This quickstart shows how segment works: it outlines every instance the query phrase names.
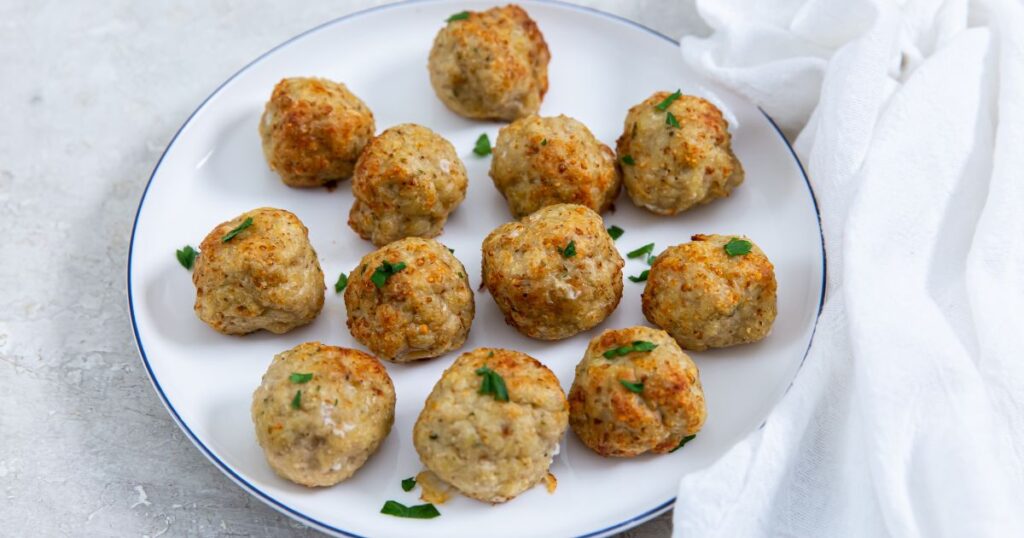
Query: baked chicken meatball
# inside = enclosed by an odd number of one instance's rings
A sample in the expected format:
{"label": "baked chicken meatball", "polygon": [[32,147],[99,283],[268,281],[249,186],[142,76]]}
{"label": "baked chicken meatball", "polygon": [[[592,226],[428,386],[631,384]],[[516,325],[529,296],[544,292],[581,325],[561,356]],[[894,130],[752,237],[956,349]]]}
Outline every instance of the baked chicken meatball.
{"label": "baked chicken meatball", "polygon": [[469,497],[492,503],[504,502],[517,496],[545,478],[568,422],[568,405],[558,380],[550,370],[533,358],[520,352],[503,349],[481,348],[463,354],[446,370],[429,395],[414,427],[413,442],[423,464],[441,479]]}
{"label": "baked chicken meatball", "polygon": [[[663,110],[658,107],[677,94],[658,92],[630,109],[624,123],[624,131],[617,142],[617,153],[622,166],[622,176],[628,194],[635,204],[660,215],[673,215],[726,196],[744,180],[744,169],[732,151],[728,123],[715,105],[702,98],[688,95],[679,95]],[[673,118],[679,127],[669,123]]]}
{"label": "baked chicken meatball", "polygon": [[431,239],[407,238],[392,243],[364,257],[350,275],[344,296],[348,316],[347,325],[354,338],[367,347],[380,358],[396,362],[405,362],[437,356],[462,346],[468,335],[475,312],[474,298],[464,266],[446,247]]}
{"label": "baked chicken meatball", "polygon": [[320,78],[285,78],[278,83],[265,107],[259,128],[265,157],[271,169],[278,173],[285,184],[295,187],[314,187],[349,178],[359,154],[375,133],[374,117],[368,107],[343,84]]}
{"label": "baked chicken meatball", "polygon": [[407,237],[434,237],[440,234],[449,215],[465,198],[468,182],[465,168],[451,143],[428,128],[413,124],[402,124],[386,130],[369,143],[356,164],[352,185],[355,201],[350,213],[349,226],[361,236],[379,246]]}
{"label": "baked chicken meatball", "polygon": [[607,330],[591,340],[583,358],[576,368],[574,381],[569,394],[571,427],[583,443],[602,456],[633,457],[649,451],[660,454],[674,450],[689,436],[696,435],[706,419],[706,407],[697,367],[666,331],[641,326],[622,329]]}
{"label": "baked chicken meatball", "polygon": [[620,192],[621,182],[614,154],[610,148],[598,141],[584,124],[568,116],[544,117],[533,115],[515,121],[500,130],[493,153],[490,175],[496,187],[506,199],[513,215],[520,218],[546,206],[561,203],[573,203],[586,206],[599,213],[609,208]]}
{"label": "baked chicken meatball", "polygon": [[506,223],[493,230],[483,243],[482,264],[483,282],[503,313],[506,321],[526,336],[544,340],[562,339],[592,328],[604,320],[617,306],[622,296],[622,268],[624,263],[598,214],[582,205],[558,204],[543,208],[519,221]]}
{"label": "baked chicken meatball", "polygon": [[258,441],[271,468],[281,477],[304,486],[330,486],[350,478],[379,447],[394,423],[396,397],[392,381],[378,359],[361,351],[308,342],[277,355],[262,378],[262,384],[254,391],[251,412]]}
{"label": "baked chicken meatball", "polygon": [[773,266],[762,250],[744,236],[694,235],[691,242],[672,247],[659,254],[651,267],[642,298],[643,312],[649,321],[667,331],[685,349],[697,351],[754,342],[762,339],[769,333],[777,313],[776,296],[777,284]]}
{"label": "baked chicken meatball", "polygon": [[308,239],[308,230],[294,214],[285,210],[265,207],[249,211],[214,228],[202,241],[192,277],[196,290],[194,310],[199,318],[214,329],[225,334],[243,335],[261,329],[280,334],[313,321],[322,309],[325,290],[324,277],[315,252]]}
{"label": "baked chicken meatball", "polygon": [[479,12],[464,12],[452,17],[436,36],[429,57],[428,66],[431,83],[438,97],[451,111],[468,118],[504,120],[512,120],[537,112],[548,87],[547,65],[551,57],[546,42],[536,24],[523,9],[515,4]]}

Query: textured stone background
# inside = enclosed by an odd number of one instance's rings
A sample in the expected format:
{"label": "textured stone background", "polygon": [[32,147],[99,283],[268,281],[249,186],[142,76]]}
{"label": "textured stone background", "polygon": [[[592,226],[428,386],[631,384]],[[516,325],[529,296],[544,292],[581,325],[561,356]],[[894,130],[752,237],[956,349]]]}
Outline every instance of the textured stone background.
{"label": "textured stone background", "polygon": [[[241,66],[276,44],[316,24],[381,2],[353,1],[294,2],[186,1],[176,2],[6,0],[0,6],[0,184],[0,466],[0,534],[11,536],[313,536],[318,535],[254,500],[217,471],[184,437],[159,402],[137,357],[126,312],[125,275],[128,242],[137,203],[153,166],[175,131],[204,97]],[[689,0],[578,1],[622,15],[674,37],[705,31]],[[671,522],[666,515],[624,534],[636,537],[668,536]]]}

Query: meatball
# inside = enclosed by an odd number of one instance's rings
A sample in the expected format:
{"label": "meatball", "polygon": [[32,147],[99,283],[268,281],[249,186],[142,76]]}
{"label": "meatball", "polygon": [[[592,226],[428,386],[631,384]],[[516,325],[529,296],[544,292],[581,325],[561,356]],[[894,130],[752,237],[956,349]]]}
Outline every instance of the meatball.
{"label": "meatball", "polygon": [[396,397],[392,382],[386,370],[376,358],[361,351],[308,342],[277,355],[262,378],[262,383],[253,394],[251,413],[258,441],[271,468],[281,477],[304,486],[330,486],[350,478],[379,447],[389,432],[394,421]]}
{"label": "meatball", "polygon": [[392,243],[364,257],[349,278],[345,293],[345,302],[348,315],[347,325],[355,339],[381,358],[397,362],[405,362],[437,356],[462,346],[468,335],[475,312],[474,298],[464,266],[446,247],[431,239],[407,238]]}
{"label": "meatball", "polygon": [[504,502],[529,489],[545,478],[568,422],[568,404],[558,380],[550,370],[530,356],[513,350],[481,348],[463,354],[446,370],[429,395],[414,427],[413,442],[423,464],[440,478],[469,497],[492,503]]}
{"label": "meatball", "polygon": [[669,248],[660,254],[652,265],[642,297],[643,312],[648,320],[670,333],[684,349],[697,351],[759,341],[769,333],[777,312],[776,299],[777,285],[773,266],[761,249],[742,236],[694,235],[691,242]]}
{"label": "meatball", "polygon": [[241,335],[261,329],[280,334],[313,321],[322,309],[325,290],[324,277],[315,252],[308,239],[308,230],[294,214],[285,210],[272,208],[259,208],[247,212],[214,228],[201,243],[192,278],[196,288],[195,311],[200,319],[221,333]]}
{"label": "meatball", "polygon": [[345,85],[321,78],[285,78],[276,85],[264,111],[259,127],[264,154],[271,169],[278,173],[285,184],[295,187],[313,187],[348,178],[362,149],[374,135],[375,127],[373,114],[361,100],[349,91]]}
{"label": "meatball", "polygon": [[631,457],[650,451],[660,454],[669,452],[680,446],[684,439],[697,433],[705,421],[706,407],[697,367],[666,331],[641,326],[622,329],[607,330],[591,340],[583,358],[576,367],[575,378],[569,394],[571,427],[583,443],[602,456]]}
{"label": "meatball", "polygon": [[609,208],[618,195],[621,185],[619,172],[612,150],[596,139],[587,127],[575,119],[561,115],[556,117],[531,116],[517,120],[501,129],[495,145],[490,174],[495,185],[506,199],[513,215],[520,218],[546,206],[561,203],[573,203],[586,206],[599,213]]}
{"label": "meatball", "polygon": [[404,237],[434,237],[439,235],[449,215],[465,198],[468,182],[464,165],[449,142],[428,128],[412,124],[402,124],[386,130],[370,142],[357,162],[352,185],[355,201],[350,213],[349,224],[361,237],[381,246]]}
{"label": "meatball", "polygon": [[[702,98],[686,95],[657,92],[643,102],[631,108],[625,120],[624,131],[617,143],[618,158],[622,164],[623,181],[628,194],[635,204],[657,214],[672,215],[726,196],[744,180],[744,170],[732,150],[728,124],[717,107]],[[671,102],[665,110],[658,107],[667,101]]]}
{"label": "meatball", "polygon": [[536,24],[523,9],[515,4],[479,12],[468,12],[452,17],[436,36],[429,57],[428,66],[431,83],[438,97],[452,111],[467,118],[511,120],[537,112],[548,87],[547,67],[550,57],[546,42]]}
{"label": "meatball", "polygon": [[496,228],[484,241],[482,266],[483,282],[503,313],[507,322],[529,337],[545,340],[563,339],[596,326],[615,310],[622,296],[622,268],[624,263],[598,214],[584,206],[569,204],[558,204],[541,209],[519,221],[507,223]]}

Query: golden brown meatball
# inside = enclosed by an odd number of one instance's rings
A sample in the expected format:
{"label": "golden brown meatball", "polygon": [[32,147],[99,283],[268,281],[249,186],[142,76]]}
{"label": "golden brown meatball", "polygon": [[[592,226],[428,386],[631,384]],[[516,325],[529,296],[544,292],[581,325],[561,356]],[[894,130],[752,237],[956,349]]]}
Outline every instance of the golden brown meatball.
{"label": "golden brown meatball", "polygon": [[348,178],[362,149],[374,135],[375,127],[373,115],[366,105],[343,84],[320,78],[285,78],[276,85],[263,113],[259,128],[265,157],[271,169],[278,173],[285,184],[295,187],[313,187]]}
{"label": "golden brown meatball", "polygon": [[[732,150],[728,124],[717,107],[702,98],[686,95],[677,97],[663,110],[658,106],[676,95],[658,91],[643,102],[631,108],[625,120],[624,131],[617,143],[617,153],[622,166],[623,179],[627,192],[636,205],[661,215],[672,215],[726,196],[744,180],[744,170]],[[678,126],[669,123],[674,118]]]}
{"label": "golden brown meatball", "polygon": [[687,437],[697,434],[706,419],[706,407],[697,367],[666,331],[640,326],[605,331],[591,341],[583,358],[577,366],[574,381],[569,395],[571,427],[586,445],[602,456],[631,457],[650,451],[660,454],[672,451]]}
{"label": "golden brown meatball", "polygon": [[776,315],[776,280],[773,266],[761,249],[743,236],[694,235],[691,242],[671,247],[660,254],[652,265],[642,297],[644,313],[648,320],[670,333],[684,349],[697,351],[759,341],[769,333]]}
{"label": "golden brown meatball", "polygon": [[537,112],[548,87],[547,67],[550,55],[542,34],[535,23],[523,9],[515,4],[479,12],[465,12],[454,17],[437,34],[430,53],[428,65],[431,82],[436,94],[449,109],[467,118],[512,120]]}
{"label": "golden brown meatball", "polygon": [[559,204],[540,209],[520,221],[507,223],[495,229],[484,241],[482,266],[483,282],[504,314],[506,321],[527,336],[545,340],[562,339],[591,328],[603,321],[618,305],[622,292],[622,268],[624,263],[598,214],[582,205]]}
{"label": "golden brown meatball", "polygon": [[481,348],[463,354],[446,370],[429,395],[414,427],[413,441],[422,463],[440,478],[469,497],[492,503],[504,502],[532,487],[545,478],[568,421],[568,405],[558,380],[550,370],[528,355],[513,350]]}
{"label": "golden brown meatball", "polygon": [[355,200],[350,213],[349,224],[360,236],[380,246],[405,237],[434,237],[440,234],[448,216],[465,198],[468,182],[465,167],[448,141],[428,128],[413,124],[403,124],[388,129],[372,140],[359,158],[353,178],[353,192]]}
{"label": "golden brown meatball", "polygon": [[468,335],[474,315],[474,298],[464,267],[445,246],[431,239],[407,238],[392,243],[364,257],[350,275],[345,292],[345,302],[348,314],[348,327],[354,337],[381,358],[397,362],[404,362],[437,356],[462,346]]}
{"label": "golden brown meatball", "polygon": [[308,342],[277,355],[262,378],[262,384],[254,391],[251,412],[258,441],[271,468],[281,477],[305,486],[329,486],[345,480],[354,474],[378,448],[388,434],[394,421],[396,397],[392,382],[385,369],[377,359],[361,351]]}
{"label": "golden brown meatball", "polygon": [[621,182],[614,155],[610,148],[596,139],[587,127],[575,119],[562,115],[555,117],[541,117],[533,115],[517,120],[500,130],[493,153],[490,175],[496,187],[506,199],[514,217],[519,218],[546,206],[561,203],[573,203],[586,206],[599,213],[609,208],[619,193]]}
{"label": "golden brown meatball", "polygon": [[221,333],[242,335],[261,329],[280,334],[313,321],[323,307],[325,286],[324,277],[315,252],[308,239],[308,230],[293,213],[273,208],[259,208],[247,212],[214,228],[201,243],[192,278],[196,289],[195,312],[200,319]]}

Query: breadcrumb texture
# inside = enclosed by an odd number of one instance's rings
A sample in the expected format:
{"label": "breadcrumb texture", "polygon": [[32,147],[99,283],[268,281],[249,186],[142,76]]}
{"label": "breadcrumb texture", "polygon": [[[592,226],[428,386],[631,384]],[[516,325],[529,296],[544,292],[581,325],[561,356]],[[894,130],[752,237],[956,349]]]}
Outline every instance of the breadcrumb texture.
{"label": "breadcrumb texture", "polygon": [[[308,239],[308,230],[295,214],[285,210],[265,207],[249,211],[219,225],[208,234],[201,244],[192,277],[196,290],[194,310],[199,318],[214,329],[225,334],[241,335],[262,329],[279,334],[312,322],[323,308],[325,288],[324,277],[315,252]],[[229,241],[223,241],[223,237],[244,222],[249,217],[253,223]]]}
{"label": "breadcrumb texture", "polygon": [[[407,238],[392,243],[366,256],[350,274],[344,297],[348,316],[347,325],[353,337],[382,359],[399,362],[435,357],[462,346],[468,336],[475,313],[474,297],[464,266],[445,246],[432,239]],[[393,264],[401,262],[407,265],[389,278],[379,289],[371,280],[373,274],[385,261]]]}
{"label": "breadcrumb texture", "polygon": [[750,240],[744,236],[710,235],[694,235],[691,242],[671,247],[660,254],[653,263],[642,297],[643,312],[649,321],[667,331],[685,349],[698,351],[760,341],[769,333],[777,314],[777,284],[773,265],[761,249],[751,241],[752,249],[748,254],[729,256],[723,247],[734,238]]}
{"label": "breadcrumb texture", "polygon": [[407,237],[435,237],[440,234],[449,215],[465,198],[468,182],[465,167],[450,142],[428,128],[413,124],[402,124],[386,130],[370,142],[357,162],[352,185],[355,201],[350,212],[349,225],[359,235],[379,246]]}
{"label": "breadcrumb texture", "polygon": [[469,18],[448,22],[436,35],[429,57],[428,66],[431,83],[438,97],[451,111],[468,118],[504,120],[514,120],[537,112],[548,87],[547,67],[550,59],[548,47],[537,25],[521,7],[513,4],[502,7],[496,7],[480,12],[469,12]]}
{"label": "breadcrumb texture", "polygon": [[[463,354],[446,370],[429,395],[414,427],[413,442],[422,462],[429,470],[467,496],[496,504],[509,500],[544,480],[562,436],[568,426],[568,404],[558,380],[550,370],[532,357],[516,351],[493,348],[481,348]],[[479,393],[483,378],[475,372],[483,366],[489,367],[502,377],[507,387],[509,401],[497,401],[493,395]]]}
{"label": "breadcrumb texture", "polygon": [[[623,262],[599,215],[587,207],[571,204],[558,204],[543,208],[522,219],[499,226],[484,240],[482,264],[483,282],[505,316],[506,322],[533,339],[552,340],[566,338],[598,325],[612,313],[621,299]],[[569,257],[563,254],[571,242],[575,253]]]}
{"label": "breadcrumb texture", "polygon": [[[251,411],[258,441],[271,468],[283,478],[305,486],[330,486],[345,480],[353,475],[379,447],[388,434],[394,421],[396,396],[392,382],[379,360],[361,351],[325,345],[318,342],[308,342],[277,355],[273,360],[253,396]],[[313,375],[307,383],[297,383],[289,378],[296,373]],[[297,391],[301,391],[297,409],[295,405]]]}
{"label": "breadcrumb texture", "polygon": [[[617,142],[617,153],[620,163],[624,157],[630,156],[635,164],[622,164],[623,181],[628,194],[635,204],[660,215],[673,215],[726,196],[744,180],[744,169],[733,153],[728,125],[721,112],[715,105],[700,97],[684,95],[672,102],[666,111],[657,110],[657,105],[670,96],[669,92],[658,92],[630,109],[624,123],[624,131]],[[667,115],[670,111],[681,125],[677,128],[667,124]]]}
{"label": "breadcrumb texture", "polygon": [[[583,358],[576,367],[575,378],[569,394],[571,427],[583,443],[602,456],[633,457],[649,451],[660,454],[670,452],[678,446],[684,437],[696,434],[706,420],[706,407],[697,366],[666,331],[640,326],[622,329],[606,330],[591,341]],[[653,350],[606,358],[603,354],[608,350],[630,345],[637,341],[647,341],[658,345]],[[625,387],[621,381],[643,384],[642,392],[636,394]]]}
{"label": "breadcrumb texture", "polygon": [[350,177],[359,154],[375,133],[374,117],[368,107],[343,84],[320,78],[299,78],[284,78],[275,87],[263,113],[259,127],[265,157],[271,169],[278,173],[284,183],[294,187],[315,187]]}
{"label": "breadcrumb texture", "polygon": [[561,203],[572,203],[586,206],[600,214],[608,209],[618,195],[621,187],[620,175],[614,154],[610,148],[596,139],[584,124],[568,116],[544,117],[532,115],[513,122],[500,130],[493,153],[490,175],[496,187],[506,199],[513,216],[520,218],[546,206]]}

